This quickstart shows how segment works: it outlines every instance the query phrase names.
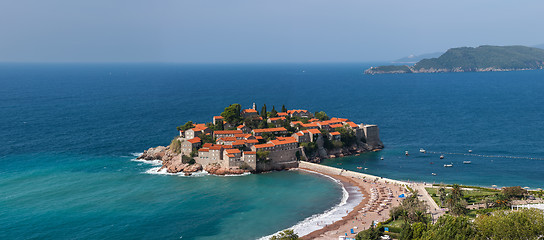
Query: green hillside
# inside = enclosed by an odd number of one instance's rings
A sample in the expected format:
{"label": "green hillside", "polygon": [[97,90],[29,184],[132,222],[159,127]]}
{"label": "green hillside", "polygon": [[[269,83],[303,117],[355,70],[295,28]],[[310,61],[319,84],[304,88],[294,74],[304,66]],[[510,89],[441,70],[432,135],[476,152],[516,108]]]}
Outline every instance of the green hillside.
{"label": "green hillside", "polygon": [[[452,48],[437,58],[424,59],[418,62],[413,66],[404,66],[404,68],[400,66],[392,67],[388,66],[372,67],[364,72],[370,74],[393,73],[406,73],[437,72],[457,72],[480,71],[504,71],[517,70],[540,69],[544,68],[544,49],[521,46],[491,46],[486,45],[474,48],[470,47]],[[404,71],[399,71],[401,69]]]}

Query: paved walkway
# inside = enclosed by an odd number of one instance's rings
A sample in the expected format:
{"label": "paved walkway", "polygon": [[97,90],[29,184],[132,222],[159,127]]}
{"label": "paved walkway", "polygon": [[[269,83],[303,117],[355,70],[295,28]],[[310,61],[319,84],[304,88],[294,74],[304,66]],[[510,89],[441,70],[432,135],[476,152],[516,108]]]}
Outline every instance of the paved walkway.
{"label": "paved walkway", "polygon": [[425,187],[431,187],[433,186],[429,184],[417,183],[413,183],[411,186],[413,189],[418,191],[418,197],[420,200],[425,202],[429,208],[430,213],[431,213],[433,218],[433,222],[434,222],[441,216],[445,214],[445,210],[442,210],[425,189]]}

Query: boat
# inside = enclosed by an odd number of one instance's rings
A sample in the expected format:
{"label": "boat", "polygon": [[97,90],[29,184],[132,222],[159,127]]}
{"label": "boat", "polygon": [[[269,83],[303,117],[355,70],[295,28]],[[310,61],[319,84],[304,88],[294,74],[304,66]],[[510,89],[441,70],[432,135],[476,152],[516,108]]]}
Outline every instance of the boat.
{"label": "boat", "polygon": [[426,150],[422,148],[420,148],[419,152],[420,150],[420,153],[426,153]]}
{"label": "boat", "polygon": [[469,153],[472,153],[472,150],[468,150]]}
{"label": "boat", "polygon": [[434,162],[430,162],[430,164],[434,164]]}
{"label": "boat", "polygon": [[432,173],[433,177],[434,176],[438,175],[436,173]]}
{"label": "boat", "polygon": [[444,155],[442,155],[441,154],[440,159],[444,159]]}
{"label": "boat", "polygon": [[379,158],[382,160],[384,160],[384,157]]}
{"label": "boat", "polygon": [[471,161],[463,161],[463,164],[471,164]]}
{"label": "boat", "polygon": [[405,155],[408,156],[409,154],[409,152],[407,151],[405,151]]}
{"label": "boat", "polygon": [[444,167],[453,167],[453,163],[449,163],[451,164],[444,164]]}
{"label": "boat", "polygon": [[362,167],[357,167],[357,169],[362,169]]}
{"label": "boat", "polygon": [[368,168],[364,168],[364,170],[368,170]]}

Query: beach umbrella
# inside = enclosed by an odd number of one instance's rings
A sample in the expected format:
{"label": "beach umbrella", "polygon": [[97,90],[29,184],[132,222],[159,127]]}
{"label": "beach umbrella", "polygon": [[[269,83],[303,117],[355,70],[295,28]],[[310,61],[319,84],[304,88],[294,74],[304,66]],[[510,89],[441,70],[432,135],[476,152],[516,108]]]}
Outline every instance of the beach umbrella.
{"label": "beach umbrella", "polygon": [[492,187],[496,188],[498,186],[496,185],[492,185]]}

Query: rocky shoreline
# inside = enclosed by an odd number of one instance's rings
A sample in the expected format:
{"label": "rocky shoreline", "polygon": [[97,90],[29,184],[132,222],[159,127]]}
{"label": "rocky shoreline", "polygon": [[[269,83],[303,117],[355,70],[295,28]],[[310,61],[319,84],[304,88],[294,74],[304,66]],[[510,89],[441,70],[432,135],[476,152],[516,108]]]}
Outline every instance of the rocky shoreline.
{"label": "rocky shoreline", "polygon": [[211,164],[204,167],[198,163],[191,164],[182,162],[182,158],[180,153],[176,153],[171,150],[169,146],[165,147],[163,146],[159,146],[154,148],[150,148],[142,153],[137,159],[142,160],[149,160],[147,161],[157,160],[162,161],[162,167],[156,171],[159,172],[165,169],[169,173],[178,173],[183,172],[187,176],[189,176],[196,172],[205,171],[210,174],[217,175],[232,175],[243,174],[249,172],[248,170],[234,169],[226,169],[221,167],[217,164]]}

